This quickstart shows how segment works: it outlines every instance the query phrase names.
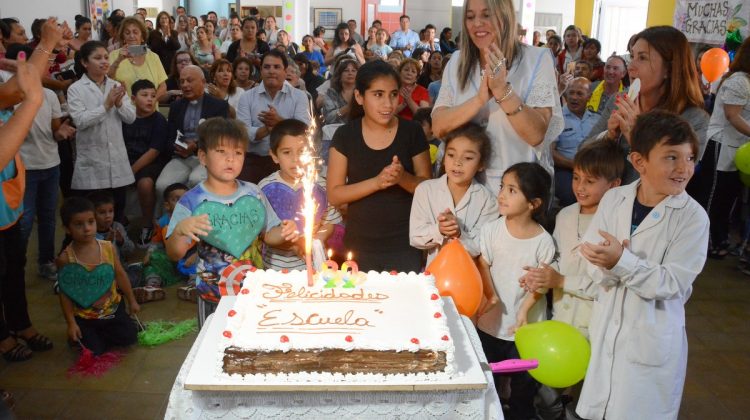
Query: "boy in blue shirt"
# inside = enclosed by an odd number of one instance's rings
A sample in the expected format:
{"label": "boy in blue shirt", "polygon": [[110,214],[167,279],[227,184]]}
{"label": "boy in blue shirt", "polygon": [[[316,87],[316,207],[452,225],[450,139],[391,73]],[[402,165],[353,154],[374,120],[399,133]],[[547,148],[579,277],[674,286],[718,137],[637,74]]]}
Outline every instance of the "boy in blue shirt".
{"label": "boy in blue shirt", "polygon": [[200,295],[198,306],[200,327],[208,315],[215,311],[221,296],[218,286],[225,268],[239,261],[246,261],[257,267],[263,267],[259,252],[259,240],[272,247],[278,247],[295,241],[300,237],[295,224],[292,220],[280,221],[264,195],[257,185],[236,179],[242,168],[249,137],[243,124],[234,120],[217,117],[208,119],[198,127],[198,158],[207,170],[207,179],[183,195],[175,207],[167,231],[166,250],[170,259],[176,261],[183,257],[194,241],[198,242],[197,247],[198,256],[196,286]]}

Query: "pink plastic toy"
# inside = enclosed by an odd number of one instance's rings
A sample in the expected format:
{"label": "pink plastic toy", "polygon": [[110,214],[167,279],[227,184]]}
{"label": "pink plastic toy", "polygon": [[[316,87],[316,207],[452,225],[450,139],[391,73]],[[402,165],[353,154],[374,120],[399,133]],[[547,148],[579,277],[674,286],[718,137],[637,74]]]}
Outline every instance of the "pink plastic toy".
{"label": "pink plastic toy", "polygon": [[503,361],[489,364],[493,373],[513,373],[526,371],[530,370],[535,369],[539,366],[538,360],[534,359],[527,360],[525,359],[509,359]]}

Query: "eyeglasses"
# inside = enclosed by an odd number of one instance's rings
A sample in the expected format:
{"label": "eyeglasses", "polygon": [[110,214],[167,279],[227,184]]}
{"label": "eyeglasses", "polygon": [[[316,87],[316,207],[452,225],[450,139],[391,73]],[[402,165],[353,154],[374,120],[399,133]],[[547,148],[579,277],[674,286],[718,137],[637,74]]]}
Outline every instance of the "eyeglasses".
{"label": "eyeglasses", "polygon": [[179,59],[181,60],[176,60],[176,63],[179,64],[191,64],[191,60],[189,59]]}

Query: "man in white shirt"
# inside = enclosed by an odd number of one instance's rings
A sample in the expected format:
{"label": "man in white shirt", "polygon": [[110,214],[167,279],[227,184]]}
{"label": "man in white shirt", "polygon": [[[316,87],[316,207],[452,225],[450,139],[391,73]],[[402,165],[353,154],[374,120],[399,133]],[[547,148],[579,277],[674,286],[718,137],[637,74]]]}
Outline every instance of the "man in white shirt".
{"label": "man in white shirt", "polygon": [[405,57],[410,57],[416,45],[420,42],[419,35],[414,31],[409,29],[410,22],[410,18],[407,14],[400,17],[400,22],[401,30],[394,32],[391,36],[390,46],[395,50],[399,50],[403,51]]}
{"label": "man in white shirt", "polygon": [[255,184],[278,169],[270,156],[270,132],[275,125],[286,119],[293,118],[301,121],[308,125],[312,122],[307,94],[291,86],[286,80],[286,69],[288,65],[288,59],[286,54],[276,49],[272,49],[263,56],[261,63],[261,83],[244,93],[240,99],[237,110],[237,119],[247,126],[250,142],[242,171],[238,178]]}

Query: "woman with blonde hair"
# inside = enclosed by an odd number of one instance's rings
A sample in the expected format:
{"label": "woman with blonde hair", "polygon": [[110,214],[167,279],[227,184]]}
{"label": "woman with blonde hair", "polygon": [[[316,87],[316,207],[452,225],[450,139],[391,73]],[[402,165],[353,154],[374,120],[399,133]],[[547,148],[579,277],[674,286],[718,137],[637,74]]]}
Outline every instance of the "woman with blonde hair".
{"label": "woman with blonde hair", "polygon": [[[134,17],[126,17],[120,25],[118,37],[121,47],[117,50],[112,51],[109,55],[110,66],[108,76],[123,83],[127,91],[127,95],[131,96],[131,86],[135,81],[143,79],[151,81],[157,88],[157,98],[162,97],[166,92],[166,82],[168,78],[159,56],[145,46],[147,30],[143,22]],[[136,53],[131,53],[130,47],[137,47],[142,46],[142,50]]]}
{"label": "woman with blonde hair", "polygon": [[483,183],[496,195],[500,187],[501,176],[508,167],[519,162],[539,162],[551,175],[554,169],[549,145],[560,135],[564,124],[559,101],[553,60],[547,49],[525,45],[516,40],[517,22],[512,0],[465,0],[463,10],[463,26],[460,37],[461,50],[454,52],[444,70],[441,89],[433,109],[433,130],[438,139],[461,125],[472,122],[485,126],[492,142],[492,154],[485,169]]}
{"label": "woman with blonde hair", "polygon": [[176,30],[178,34],[178,40],[180,44],[180,47],[178,51],[182,52],[185,51],[189,51],[192,46],[194,42],[194,32],[190,29],[189,24],[189,19],[186,15],[178,16],[177,21]]}

